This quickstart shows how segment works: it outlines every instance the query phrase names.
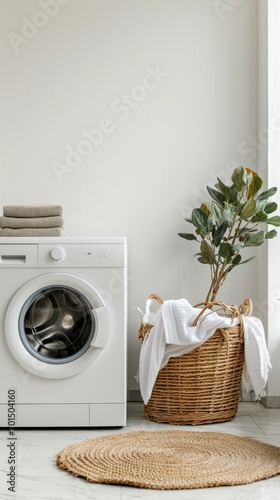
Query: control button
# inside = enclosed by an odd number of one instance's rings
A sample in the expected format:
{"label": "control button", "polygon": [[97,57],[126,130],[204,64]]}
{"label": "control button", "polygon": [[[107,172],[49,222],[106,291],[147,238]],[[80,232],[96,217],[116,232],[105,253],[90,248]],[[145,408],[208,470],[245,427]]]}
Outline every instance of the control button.
{"label": "control button", "polygon": [[104,257],[108,257],[108,254],[106,253],[104,253]]}
{"label": "control button", "polygon": [[64,249],[60,247],[57,247],[51,250],[51,258],[56,261],[59,261],[63,259],[65,255],[65,251]]}
{"label": "control button", "polygon": [[102,257],[102,253],[98,253],[98,257]]}

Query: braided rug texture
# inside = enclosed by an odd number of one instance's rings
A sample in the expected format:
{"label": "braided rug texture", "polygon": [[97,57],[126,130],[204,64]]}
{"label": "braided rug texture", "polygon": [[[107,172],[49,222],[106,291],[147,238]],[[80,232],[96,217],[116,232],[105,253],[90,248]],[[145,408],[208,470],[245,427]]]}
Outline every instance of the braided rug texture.
{"label": "braided rug texture", "polygon": [[142,431],[123,433],[103,436],[72,444],[63,449],[57,456],[57,463],[59,467],[95,483],[107,483],[128,485],[137,487],[163,490],[188,489],[246,484],[271,477],[280,473],[280,448],[257,441],[251,438],[216,432],[194,432],[179,430],[169,430],[165,431]]}

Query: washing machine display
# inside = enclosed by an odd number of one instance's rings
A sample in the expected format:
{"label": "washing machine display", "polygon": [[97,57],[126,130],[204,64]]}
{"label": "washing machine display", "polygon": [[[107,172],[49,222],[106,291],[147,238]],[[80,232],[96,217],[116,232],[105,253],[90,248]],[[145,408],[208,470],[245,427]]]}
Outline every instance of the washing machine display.
{"label": "washing machine display", "polygon": [[34,293],[25,303],[20,313],[19,320],[19,334],[22,341],[27,350],[37,359],[51,363],[66,363],[78,358],[83,355],[92,343],[95,332],[95,320],[91,305],[86,297],[74,289],[64,286],[50,286],[42,289]]}

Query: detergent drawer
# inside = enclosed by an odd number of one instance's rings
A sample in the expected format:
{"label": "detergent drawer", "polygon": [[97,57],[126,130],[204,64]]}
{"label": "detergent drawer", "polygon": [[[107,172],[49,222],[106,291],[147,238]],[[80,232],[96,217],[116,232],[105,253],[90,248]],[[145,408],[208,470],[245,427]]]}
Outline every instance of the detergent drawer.
{"label": "detergent drawer", "polygon": [[0,267],[10,267],[8,268],[18,267],[22,268],[37,267],[37,254],[38,254],[36,245],[17,245],[1,244],[0,249]]}

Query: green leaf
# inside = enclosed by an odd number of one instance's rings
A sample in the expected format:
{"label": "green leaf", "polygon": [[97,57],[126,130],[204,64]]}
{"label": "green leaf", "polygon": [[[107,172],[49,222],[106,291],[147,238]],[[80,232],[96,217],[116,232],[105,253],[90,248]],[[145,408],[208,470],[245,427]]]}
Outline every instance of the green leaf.
{"label": "green leaf", "polygon": [[200,247],[201,253],[203,260],[209,264],[212,264],[214,260],[215,254],[215,253],[212,247],[204,240],[203,240]]}
{"label": "green leaf", "polygon": [[245,169],[241,166],[239,167],[238,167],[234,170],[231,178],[234,185],[237,191],[237,192],[241,192],[245,189],[246,183],[246,173]]}
{"label": "green leaf", "polygon": [[208,234],[209,234],[214,230],[212,229],[216,226],[214,226],[213,221],[211,216],[209,216],[208,221]]}
{"label": "green leaf", "polygon": [[277,234],[278,234],[276,230],[270,230],[272,231],[268,231],[265,236],[266,239],[271,239],[277,236]]}
{"label": "green leaf", "polygon": [[226,260],[227,263],[230,263],[232,258],[232,246],[228,243],[221,243],[220,246],[219,251],[219,255]]}
{"label": "green leaf", "polygon": [[270,224],[274,226],[279,227],[280,225],[280,216],[273,216],[275,217],[268,218],[266,221],[267,224]]}
{"label": "green leaf", "polygon": [[241,260],[241,255],[239,254],[233,259],[232,264],[232,266],[236,266],[240,264]]}
{"label": "green leaf", "polygon": [[254,198],[256,194],[259,190],[261,187],[263,183],[262,179],[259,177],[257,173],[252,170],[248,168],[246,168],[247,178],[251,177],[251,179],[248,190],[247,195],[247,199],[249,199]]}
{"label": "green leaf", "polygon": [[228,200],[230,199],[231,190],[230,192],[230,187],[226,186],[218,177],[218,182],[217,186],[219,190],[220,188],[221,193],[223,194],[227,201]]}
{"label": "green leaf", "polygon": [[209,263],[202,258],[204,257],[199,257],[197,258],[198,262],[199,262],[203,264],[207,264]]}
{"label": "green leaf", "polygon": [[238,191],[236,189],[234,185],[232,185],[230,189],[230,199],[229,201],[232,205],[236,205],[237,203]]}
{"label": "green leaf", "polygon": [[263,184],[263,183],[262,179],[258,176],[253,180],[254,196],[255,196],[258,191],[259,191]]}
{"label": "green leaf", "polygon": [[269,189],[260,194],[257,198],[259,201],[267,199],[272,196],[277,192],[277,187],[273,187]]}
{"label": "green leaf", "polygon": [[235,253],[239,251],[243,246],[241,243],[235,243],[232,247],[232,251]]}
{"label": "green leaf", "polygon": [[208,216],[212,215],[211,214],[211,208],[208,203],[202,203],[200,207],[201,210]]}
{"label": "green leaf", "polygon": [[254,256],[251,257],[245,260],[240,262],[238,265],[241,265],[247,263],[251,261],[256,257]]}
{"label": "green leaf", "polygon": [[187,240],[194,240],[198,241],[195,235],[190,233],[178,233],[179,236]]}
{"label": "green leaf", "polygon": [[234,208],[231,204],[226,202],[224,205],[224,209],[222,214],[223,220],[227,222],[228,227],[230,227],[233,223],[235,212]]}
{"label": "green leaf", "polygon": [[251,233],[252,232],[256,232],[256,229],[252,228],[253,229],[249,229],[248,227],[244,227],[238,230],[238,236],[239,236]]}
{"label": "green leaf", "polygon": [[197,253],[194,255],[198,258],[197,259],[199,262],[204,264],[208,264],[209,263],[205,261],[202,256],[201,252]]}
{"label": "green leaf", "polygon": [[212,218],[215,225],[219,226],[222,224],[223,220],[223,211],[220,205],[214,202],[212,204]]}
{"label": "green leaf", "polygon": [[197,228],[202,235],[204,235],[208,234],[208,216],[201,209],[197,208],[192,211],[192,221],[193,225]]}
{"label": "green leaf", "polygon": [[277,203],[273,202],[269,203],[264,207],[264,212],[267,214],[273,213],[277,208],[278,207]]}
{"label": "green leaf", "polygon": [[251,217],[255,214],[256,206],[256,202],[254,198],[252,198],[248,200],[243,207],[241,215],[241,219],[245,220],[250,218]]}
{"label": "green leaf", "polygon": [[219,205],[223,205],[223,204],[226,200],[225,196],[220,192],[219,191],[209,187],[208,185],[207,187],[207,191],[208,189],[209,194],[213,200],[217,202]]}
{"label": "green leaf", "polygon": [[227,222],[223,222],[212,234],[212,240],[215,246],[218,247],[220,244],[228,228],[228,226]]}
{"label": "green leaf", "polygon": [[266,213],[262,210],[258,212],[252,217],[250,222],[254,222],[252,223],[259,222],[264,222],[266,221],[268,217]]}
{"label": "green leaf", "polygon": [[260,231],[250,238],[247,239],[244,244],[244,247],[259,246],[263,244],[265,240],[265,233],[264,231]]}

